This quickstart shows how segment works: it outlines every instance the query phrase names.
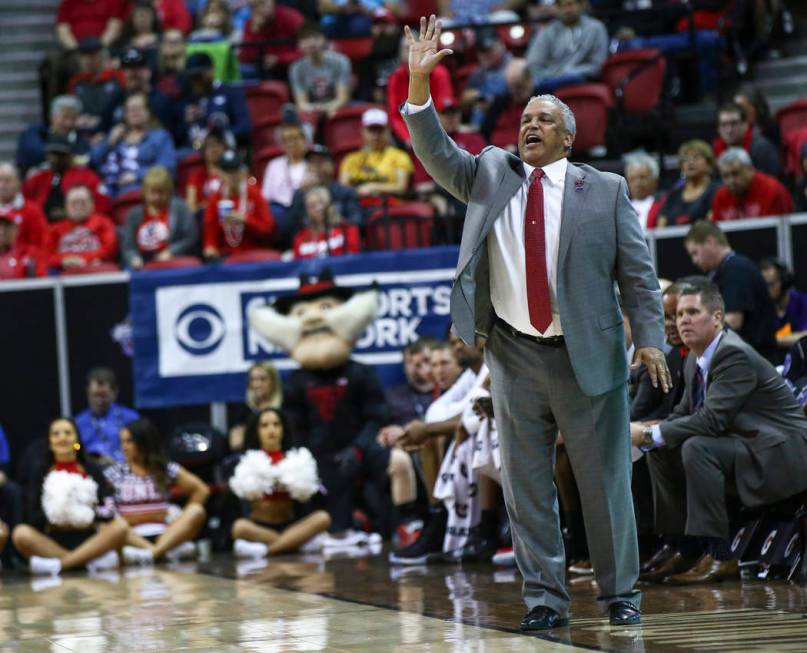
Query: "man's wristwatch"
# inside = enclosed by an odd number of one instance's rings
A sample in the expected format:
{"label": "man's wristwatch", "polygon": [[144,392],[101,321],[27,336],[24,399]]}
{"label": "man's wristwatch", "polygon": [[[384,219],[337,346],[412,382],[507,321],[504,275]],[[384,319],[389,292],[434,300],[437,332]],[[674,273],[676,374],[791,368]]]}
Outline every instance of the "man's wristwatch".
{"label": "man's wristwatch", "polygon": [[642,431],[642,439],[639,448],[642,452],[647,452],[654,448],[655,444],[653,437],[653,431],[651,426],[645,426]]}

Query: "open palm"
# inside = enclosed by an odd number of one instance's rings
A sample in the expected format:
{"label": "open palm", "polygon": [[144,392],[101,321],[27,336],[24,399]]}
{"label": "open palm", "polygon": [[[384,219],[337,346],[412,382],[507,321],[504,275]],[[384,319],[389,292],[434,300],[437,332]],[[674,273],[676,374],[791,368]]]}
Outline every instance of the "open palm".
{"label": "open palm", "polygon": [[436,66],[447,56],[454,52],[449,49],[439,50],[440,42],[441,27],[435,15],[431,15],[428,20],[422,16],[420,20],[420,35],[416,38],[408,26],[405,26],[405,32],[409,47],[409,58],[408,62],[410,74],[418,74],[429,75]]}

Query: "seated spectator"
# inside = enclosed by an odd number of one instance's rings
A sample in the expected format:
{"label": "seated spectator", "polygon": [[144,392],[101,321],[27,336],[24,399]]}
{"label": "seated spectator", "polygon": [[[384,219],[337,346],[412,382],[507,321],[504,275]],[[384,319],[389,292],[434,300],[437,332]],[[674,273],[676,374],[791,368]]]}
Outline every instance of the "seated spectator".
{"label": "seated spectator", "polygon": [[[683,342],[691,351],[684,368],[685,391],[682,400],[668,418],[653,426],[631,424],[632,444],[650,452],[648,461],[656,499],[656,520],[663,533],[703,537],[707,549],[688,571],[669,576],[668,584],[685,585],[739,578],[739,568],[730,548],[730,518],[726,500],[726,485],[735,490],[743,507],[755,508],[789,498],[807,489],[807,478],[803,472],[803,462],[807,457],[807,419],[777,370],[734,333],[723,329],[724,309],[721,294],[713,284],[683,288],[677,306],[677,325]],[[654,456],[656,448],[672,450],[665,456]]]}
{"label": "seated spectator", "polygon": [[295,259],[303,259],[357,253],[361,251],[361,238],[358,226],[351,224],[345,224],[331,201],[330,193],[324,186],[310,188],[305,194],[306,219],[303,227],[293,238],[293,250]]}
{"label": "seated spectator", "polygon": [[476,52],[479,65],[469,76],[461,97],[462,110],[470,113],[472,123],[478,126],[482,123],[485,114],[495,97],[507,93],[507,84],[505,78],[506,69],[513,57],[503,42],[493,30],[485,30],[477,33]]}
{"label": "seated spectator", "polygon": [[25,176],[29,169],[36,167],[43,163],[46,157],[45,148],[49,135],[57,135],[66,137],[72,143],[74,152],[79,155],[85,155],[89,150],[89,142],[76,131],[77,121],[81,113],[81,102],[73,96],[63,95],[52,99],[50,106],[50,118],[49,125],[45,123],[37,123],[29,126],[19,135],[16,156],[16,161],[22,175]]}
{"label": "seated spectator", "polygon": [[22,221],[21,217],[0,210],[0,280],[25,278],[43,276],[47,273],[47,263],[41,248],[19,243],[19,225]]}
{"label": "seated spectator", "polygon": [[200,42],[223,41],[229,40],[233,32],[232,11],[225,0],[209,0],[196,18],[197,27],[189,36],[189,42]]}
{"label": "seated spectator", "polygon": [[224,153],[234,143],[228,143],[227,134],[221,129],[215,128],[208,131],[204,139],[201,151],[204,166],[194,170],[190,175],[187,182],[185,202],[193,212],[205,209],[209,198],[221,188],[221,181],[217,167],[218,162]]}
{"label": "seated spectator", "polygon": [[212,58],[207,53],[197,52],[187,58],[185,70],[187,77],[187,85],[177,103],[178,126],[177,141],[179,147],[199,150],[207,130],[215,126],[229,131],[239,144],[247,144],[251,131],[251,122],[243,89],[215,80]]}
{"label": "seated spectator", "polygon": [[112,263],[117,261],[118,243],[115,226],[111,219],[95,210],[91,190],[85,186],[76,185],[67,192],[65,201],[66,217],[51,225],[49,231],[48,264],[50,268],[61,270],[71,268],[83,268],[101,263]]}
{"label": "seated spectator", "polygon": [[[86,566],[90,572],[116,568],[119,563],[117,552],[123,545],[129,530],[125,522],[115,516],[112,492],[100,468],[89,461],[76,425],[70,418],[59,418],[51,422],[48,431],[48,447],[36,473],[32,477],[27,495],[28,509],[26,522],[18,525],[12,533],[13,542],[19,553],[29,560],[31,574],[39,575],[58,575],[61,571]],[[88,479],[94,481],[96,488],[92,503],[79,503],[68,498],[75,494],[86,495]]]}
{"label": "seated spectator", "polygon": [[505,80],[507,88],[506,92],[495,97],[483,119],[480,130],[485,139],[490,142],[494,133],[498,130],[509,130],[512,134],[512,143],[506,143],[516,148],[518,137],[518,130],[523,109],[533,95],[534,85],[529,69],[524,59],[512,59],[505,68]]}
{"label": "seated spectator", "polygon": [[76,50],[83,39],[92,38],[98,39],[103,47],[111,47],[117,42],[121,35],[122,31],[125,4],[119,0],[113,0],[106,2],[88,2],[84,0],[61,0],[56,18],[56,34],[59,44],[63,50],[70,51]]}
{"label": "seated spectator", "polygon": [[[408,39],[405,35],[400,41],[400,64],[390,76],[387,85],[387,109],[390,125],[393,133],[400,143],[407,145],[411,144],[408,129],[400,113],[400,106],[407,100],[409,84],[409,48]],[[433,70],[429,78],[430,97],[437,111],[441,111],[446,104],[455,102],[450,74],[444,65],[438,64]]]}
{"label": "seated spectator", "polygon": [[301,55],[296,46],[297,33],[305,21],[305,17],[294,8],[276,3],[276,0],[251,0],[252,14],[244,27],[239,54],[242,73],[247,77],[269,77],[284,79],[287,66]]}
{"label": "seated spectator", "polygon": [[310,22],[303,25],[298,32],[298,45],[304,56],[289,66],[289,81],[295,103],[299,112],[315,112],[320,115],[331,116],[350,101],[351,67],[350,61],[345,55],[327,49],[327,43],[318,24]]}
{"label": "seated spectator", "polygon": [[519,17],[517,13],[525,4],[524,0],[482,0],[475,2],[467,2],[467,0],[438,0],[437,5],[440,18],[444,27],[461,26],[471,24],[504,23],[518,21]]}
{"label": "seated spectator", "polygon": [[781,134],[775,118],[772,114],[769,104],[765,95],[759,87],[752,85],[745,85],[734,95],[733,102],[744,110],[752,129],[756,129],[773,144],[779,146],[781,139]]}
{"label": "seated spectator", "polygon": [[678,151],[683,183],[678,183],[667,195],[659,211],[655,226],[662,227],[693,223],[707,218],[711,209],[714,196],[720,184],[712,178],[715,166],[715,158],[711,147],[705,141],[694,139],[681,144]]}
{"label": "seated spectator", "polygon": [[767,285],[755,263],[747,257],[734,251],[730,246],[725,233],[714,223],[699,221],[691,227],[684,240],[685,247],[694,265],[706,274],[719,287],[725,306],[724,316],[727,325],[764,356],[772,360],[779,358],[775,342],[776,312],[769,295]]}
{"label": "seated spectator", "polygon": [[124,121],[124,107],[125,101],[129,96],[139,93],[146,95],[151,114],[169,134],[173,135],[176,130],[174,109],[170,100],[164,93],[152,85],[153,72],[143,51],[136,48],[127,48],[121,58],[121,65],[124,75],[124,85],[111,100],[103,117],[103,124],[105,129],[109,130],[115,125]]}
{"label": "seated spectator", "polygon": [[181,76],[185,68],[186,53],[184,36],[180,30],[167,30],[163,33],[160,45],[156,88],[161,91],[164,95],[174,101],[181,95]]}
{"label": "seated spectator", "polygon": [[802,148],[800,155],[801,174],[795,185],[794,192],[794,210],[797,212],[807,212],[807,141]]}
{"label": "seated spectator", "polygon": [[764,136],[759,129],[752,125],[744,109],[735,103],[727,103],[720,107],[718,114],[718,134],[713,143],[714,154],[719,158],[729,148],[741,148],[749,154],[754,167],[766,174],[777,177],[781,174],[782,168],[778,148]]}
{"label": "seated spectator", "polygon": [[67,192],[76,185],[85,186],[92,191],[94,203],[99,212],[105,213],[109,210],[110,202],[106,189],[97,175],[88,167],[77,165],[72,143],[66,137],[54,134],[49,137],[46,147],[47,166],[29,176],[21,188],[26,199],[36,204],[49,222],[55,222],[64,218],[66,214],[65,200]]}
{"label": "seated spectator", "polygon": [[370,107],[362,116],[362,131],[364,146],[361,150],[349,153],[342,162],[340,168],[340,182],[355,189],[363,206],[378,204],[382,201],[381,196],[400,196],[408,192],[411,175],[414,169],[411,159],[406,152],[391,145],[389,135],[387,113],[380,109]]}
{"label": "seated spectator", "polygon": [[797,343],[802,337],[807,336],[807,293],[795,289],[795,280],[793,274],[782,261],[771,258],[765,258],[759,264],[760,271],[767,285],[771,300],[774,304],[777,316],[776,331],[777,346],[788,349]]}
{"label": "seated spectator", "polygon": [[134,93],[127,97],[124,104],[123,122],[116,125],[100,143],[92,148],[91,157],[95,167],[101,174],[110,197],[114,197],[140,188],[145,174],[151,166],[160,165],[168,169],[173,176],[176,169],[177,157],[171,137],[153,118],[149,109],[147,96],[143,93]]}
{"label": "seated spectator", "polygon": [[775,178],[763,172],[756,170],[748,153],[740,148],[731,148],[724,151],[718,159],[718,167],[724,186],[717,190],[713,200],[710,218],[714,222],[788,214],[793,211],[793,200],[786,188]]}
{"label": "seated spectator", "polygon": [[164,261],[176,256],[190,256],[197,255],[199,250],[199,237],[197,221],[192,212],[182,199],[173,196],[173,182],[169,171],[161,166],[156,166],[148,170],[143,180],[143,205],[132,208],[121,231],[121,259],[124,266],[138,269],[151,260]]}
{"label": "seated spectator", "polygon": [[308,147],[308,136],[296,115],[285,117],[288,121],[281,124],[277,130],[277,138],[285,154],[268,161],[263,177],[262,190],[263,198],[268,202],[277,226],[277,242],[285,242],[293,236],[295,225],[290,225],[286,214],[291,205],[294,193],[300,189],[307,174],[308,166],[306,155]]}
{"label": "seated spectator", "polygon": [[[309,474],[316,478],[316,464],[307,449],[297,450],[307,453],[313,469],[304,469],[298,465],[296,474],[285,484],[278,482],[271,488],[265,488],[261,496],[247,496],[240,488],[238,481],[248,465],[247,457],[259,452],[264,453],[272,465],[280,466],[286,457],[293,441],[283,414],[277,408],[265,408],[252,417],[247,425],[244,443],[246,455],[239,464],[230,485],[239,497],[250,501],[250,513],[248,518],[237,519],[233,524],[234,553],[238,557],[261,558],[295,551],[321,533],[327,531],[331,524],[331,518],[326,510],[312,510],[301,494],[301,488],[293,486],[306,480],[302,475]],[[310,487],[305,493],[310,495]]]}
{"label": "seated spectator", "polygon": [[247,180],[248,173],[242,159],[236,152],[229,150],[223,154],[218,165],[221,174],[222,186],[210,199],[205,210],[203,224],[203,255],[209,259],[236,253],[266,248],[272,243],[276,227],[274,220],[256,185]]}
{"label": "seated spectator", "polygon": [[656,219],[664,200],[663,196],[657,195],[659,174],[659,168],[657,159],[644,153],[640,152],[625,156],[625,177],[627,181],[630,195],[630,203],[636,211],[641,225],[644,231],[655,226]]}
{"label": "seated spectator", "polygon": [[585,6],[583,0],[557,0],[558,18],[536,32],[531,41],[526,54],[527,65],[538,93],[553,93],[556,89],[598,78],[603,64],[608,54],[608,33],[603,23],[585,14]]}
{"label": "seated spectator", "polygon": [[400,13],[400,0],[318,0],[318,9],[322,17],[321,22],[325,35],[329,38],[345,38],[371,36],[374,16],[386,11],[394,16]]}
{"label": "seated spectator", "polygon": [[184,34],[190,33],[192,26],[192,18],[186,0],[151,0],[150,4],[154,6],[158,15],[161,25],[164,30],[177,30]]}
{"label": "seated spectator", "polygon": [[8,222],[12,222],[15,226],[15,242],[23,249],[33,248],[37,250],[43,248],[47,245],[48,227],[45,216],[37,204],[25,198],[20,191],[20,180],[16,168],[10,163],[0,163],[0,216],[4,216]]}
{"label": "seated spectator", "polygon": [[270,360],[263,360],[253,364],[247,371],[247,385],[245,402],[233,419],[233,425],[228,432],[229,444],[231,451],[242,451],[244,447],[244,440],[245,426],[253,416],[265,409],[271,408],[276,409],[281,408],[283,399],[283,389],[279,373]]}
{"label": "seated spectator", "polygon": [[82,112],[75,126],[84,134],[93,135],[104,129],[103,118],[110,104],[125,82],[121,71],[108,66],[108,56],[99,39],[92,37],[81,40],[78,47],[79,57],[79,72],[70,79],[68,85],[68,93],[76,96],[81,104]]}
{"label": "seated spectator", "polygon": [[325,146],[315,144],[307,151],[306,158],[308,163],[307,174],[300,189],[295,192],[287,216],[287,224],[293,227],[294,233],[302,227],[305,216],[305,192],[316,186],[323,186],[329,191],[332,205],[345,222],[359,226],[363,223],[364,217],[356,192],[350,187],[340,183],[335,179],[335,169],[333,157],[330,152]]}
{"label": "seated spectator", "polygon": [[123,32],[121,40],[124,46],[135,49],[141,53],[144,62],[151,70],[156,71],[162,27],[159,15],[153,4],[150,0],[137,0],[123,27]]}
{"label": "seated spectator", "polygon": [[120,441],[120,432],[123,426],[141,417],[136,411],[116,402],[119,389],[115,373],[111,368],[97,367],[88,371],[86,391],[88,408],[77,415],[75,420],[87,454],[95,457],[103,464],[125,461]]}
{"label": "seated spectator", "polygon": [[[147,419],[141,418],[128,423],[120,430],[120,438],[125,460],[104,469],[104,475],[114,491],[116,507],[121,517],[130,527],[122,552],[126,564],[148,564],[162,559],[175,560],[195,555],[194,539],[206,522],[205,503],[209,495],[208,487],[201,479],[167,457],[162,436],[154,424]],[[168,521],[171,492],[174,488],[187,498],[180,513]]]}

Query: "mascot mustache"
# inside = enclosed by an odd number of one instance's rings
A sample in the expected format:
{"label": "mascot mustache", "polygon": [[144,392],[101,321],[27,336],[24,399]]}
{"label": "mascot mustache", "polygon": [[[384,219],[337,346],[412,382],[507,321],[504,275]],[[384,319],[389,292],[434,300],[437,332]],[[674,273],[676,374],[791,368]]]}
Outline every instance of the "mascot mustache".
{"label": "mascot mustache", "polygon": [[367,326],[375,319],[378,307],[378,293],[375,289],[356,294],[344,303],[321,313],[318,319],[302,321],[292,316],[280,314],[269,305],[253,308],[248,315],[251,327],[266,340],[288,352],[293,351],[301,339],[309,333],[325,330],[330,330],[338,337],[348,343],[355,342]]}

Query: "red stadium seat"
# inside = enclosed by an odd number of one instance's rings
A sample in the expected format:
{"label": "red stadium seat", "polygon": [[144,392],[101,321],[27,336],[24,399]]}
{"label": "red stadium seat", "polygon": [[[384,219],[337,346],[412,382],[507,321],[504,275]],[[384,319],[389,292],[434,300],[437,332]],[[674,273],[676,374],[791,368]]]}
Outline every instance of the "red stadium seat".
{"label": "red stadium seat", "polygon": [[347,56],[354,64],[368,57],[372,50],[374,40],[370,37],[358,37],[352,38],[336,39],[331,42],[333,49]]}
{"label": "red stadium seat", "polygon": [[117,264],[104,262],[83,267],[67,268],[61,271],[60,275],[70,276],[74,276],[92,274],[119,272],[121,269]]}
{"label": "red stadium seat", "polygon": [[507,149],[517,146],[521,115],[525,106],[510,104],[502,113],[497,120],[495,128],[490,137],[490,144]]}
{"label": "red stadium seat", "polygon": [[111,201],[110,216],[115,223],[119,225],[124,224],[128,213],[134,207],[141,204],[143,201],[142,190],[134,190],[120,195]]}
{"label": "red stadium seat", "polygon": [[800,99],[779,109],[776,114],[777,120],[782,136],[786,135],[790,132],[802,128],[807,128],[807,99]]}
{"label": "red stadium seat", "polygon": [[614,105],[610,89],[605,84],[583,84],[563,88],[556,91],[556,96],[567,104],[575,115],[577,128],[573,149],[577,152],[585,153],[597,146],[605,146],[606,140],[606,129],[608,125],[608,110]]}
{"label": "red stadium seat", "polygon": [[403,7],[400,17],[401,24],[413,26],[419,24],[418,22],[421,17],[427,17],[433,14],[439,15],[438,0],[404,0]]}
{"label": "red stadium seat", "polygon": [[177,170],[176,190],[178,194],[184,196],[187,185],[190,177],[193,172],[204,167],[204,161],[200,152],[195,152],[188,155],[180,161]]}
{"label": "red stadium seat", "polygon": [[518,24],[501,25],[496,27],[496,31],[498,36],[510,51],[523,49],[527,47],[531,36],[531,27],[530,23],[516,23]]}
{"label": "red stadium seat", "polygon": [[202,263],[200,259],[194,256],[176,256],[166,260],[154,260],[147,263],[143,266],[143,270],[151,270],[199,267]]}
{"label": "red stadium seat", "polygon": [[251,144],[254,152],[258,152],[270,146],[277,145],[276,131],[282,120],[282,114],[276,113],[263,116],[260,120],[257,120],[252,123]]}
{"label": "red stadium seat", "polygon": [[280,81],[264,81],[258,84],[244,87],[251,120],[256,124],[268,116],[279,113],[283,105],[291,100],[287,83]]}
{"label": "red stadium seat", "polygon": [[617,103],[617,108],[620,113],[635,114],[649,113],[658,107],[661,99],[666,71],[666,60],[658,49],[643,49],[624,52],[610,56],[603,65],[602,80],[611,88]]}
{"label": "red stadium seat", "polygon": [[280,251],[268,249],[262,249],[260,250],[254,250],[233,254],[226,257],[222,262],[227,264],[250,263],[280,261],[283,255]]}
{"label": "red stadium seat", "polygon": [[263,177],[268,162],[276,157],[284,155],[284,150],[281,146],[275,145],[270,145],[256,153],[253,160],[252,171],[259,185],[262,185]]}
{"label": "red stadium seat", "polygon": [[802,157],[801,154],[803,148],[807,142],[807,126],[799,128],[792,129],[788,132],[782,134],[782,145],[784,152],[785,166],[785,170],[788,175],[798,180],[805,175],[801,162]]}
{"label": "red stadium seat", "polygon": [[431,204],[423,202],[407,202],[378,209],[371,214],[367,222],[365,243],[368,250],[395,250],[431,246],[433,238],[434,222],[434,208]]}
{"label": "red stadium seat", "polygon": [[325,143],[329,149],[334,150],[338,148],[341,143],[349,140],[354,142],[356,136],[361,134],[362,129],[361,122],[362,114],[368,109],[374,106],[386,111],[386,109],[377,105],[367,104],[357,104],[342,108],[325,122],[324,139]]}

